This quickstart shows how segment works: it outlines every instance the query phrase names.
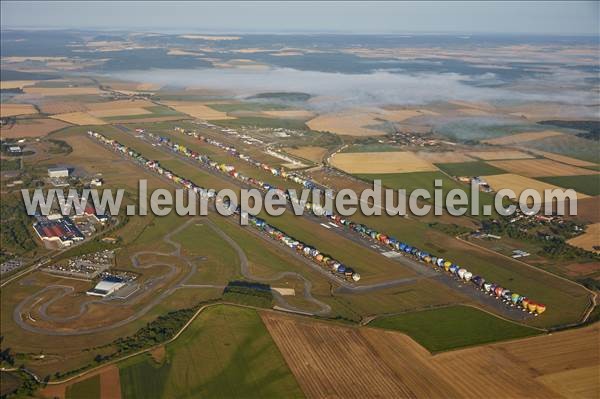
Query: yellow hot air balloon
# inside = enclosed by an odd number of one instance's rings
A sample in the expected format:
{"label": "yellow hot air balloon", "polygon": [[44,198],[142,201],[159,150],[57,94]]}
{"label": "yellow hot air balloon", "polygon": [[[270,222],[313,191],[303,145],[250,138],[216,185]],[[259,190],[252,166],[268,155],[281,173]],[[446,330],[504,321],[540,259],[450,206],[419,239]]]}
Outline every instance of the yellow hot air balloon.
{"label": "yellow hot air balloon", "polygon": [[529,302],[528,306],[528,310],[531,312],[535,312],[537,308],[537,304],[533,302]]}
{"label": "yellow hot air balloon", "polygon": [[539,314],[541,314],[546,310],[546,306],[542,304],[537,304],[536,312]]}

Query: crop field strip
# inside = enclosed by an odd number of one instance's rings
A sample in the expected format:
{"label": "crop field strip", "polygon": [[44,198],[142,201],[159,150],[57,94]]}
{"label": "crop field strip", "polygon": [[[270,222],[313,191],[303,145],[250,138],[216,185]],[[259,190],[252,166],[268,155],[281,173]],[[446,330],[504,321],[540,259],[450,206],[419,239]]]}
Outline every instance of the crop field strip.
{"label": "crop field strip", "polygon": [[37,111],[33,105],[29,104],[17,104],[2,102],[0,105],[0,117],[4,118],[13,116],[24,115],[37,114]]}
{"label": "crop field strip", "polygon": [[29,119],[18,119],[14,125],[4,126],[0,127],[0,134],[3,139],[16,138],[41,137],[48,135],[48,134],[64,128],[70,126],[69,124],[62,121],[48,118],[33,118]]}
{"label": "crop field strip", "polygon": [[354,153],[339,153],[333,156],[330,163],[337,168],[351,174],[356,174],[379,173],[383,174],[390,173],[402,173],[417,172],[436,171],[437,169],[434,165],[422,159],[412,152],[405,151],[399,152],[372,153],[368,152]]}
{"label": "crop field strip", "polygon": [[600,223],[595,223],[587,226],[585,233],[569,240],[567,242],[571,245],[582,248],[588,251],[600,252],[598,248],[600,245]]}
{"label": "crop field strip", "polygon": [[535,157],[522,151],[512,150],[493,150],[491,151],[473,151],[469,152],[469,155],[486,161],[501,160],[526,159],[531,159]]}
{"label": "crop field strip", "polygon": [[535,132],[528,132],[518,133],[513,135],[509,135],[493,139],[483,140],[484,143],[498,145],[507,145],[518,144],[534,140],[542,139],[548,137],[558,136],[564,134],[558,131],[548,130],[543,131]]}
{"label": "crop field strip", "polygon": [[499,169],[512,173],[527,177],[567,176],[578,176],[585,175],[600,174],[600,172],[595,172],[588,169],[562,163],[547,159],[530,159],[526,160],[516,160],[488,161],[487,163]]}

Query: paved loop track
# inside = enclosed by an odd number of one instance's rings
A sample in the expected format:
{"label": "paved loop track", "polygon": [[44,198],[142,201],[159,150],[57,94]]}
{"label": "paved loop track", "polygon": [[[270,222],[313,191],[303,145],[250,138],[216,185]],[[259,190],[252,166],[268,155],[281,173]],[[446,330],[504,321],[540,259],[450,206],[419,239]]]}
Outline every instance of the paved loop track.
{"label": "paved loop track", "polygon": [[[48,307],[53,303],[74,292],[74,287],[61,285],[51,285],[44,288],[21,301],[15,308],[13,312],[13,319],[22,328],[30,332],[58,336],[65,336],[91,334],[117,328],[127,324],[143,316],[177,289],[184,288],[214,288],[223,289],[224,285],[202,284],[185,284],[196,271],[197,267],[193,260],[183,256],[181,252],[181,244],[172,240],[173,236],[200,219],[194,217],[163,237],[163,241],[173,246],[174,250],[170,252],[150,251],[137,251],[129,257],[134,268],[145,269],[160,266],[166,267],[170,270],[165,274],[146,281],[140,288],[134,298],[126,302],[117,302],[113,299],[107,298],[93,300],[80,304],[78,314],[63,317],[48,315]],[[89,328],[84,328],[73,331],[57,330],[35,326],[23,320],[24,309],[32,300],[46,292],[56,290],[63,290],[39,306],[38,311],[40,319],[56,323],[65,323],[64,327],[68,327],[67,323],[81,317],[92,304],[106,304],[112,306],[131,306],[132,303],[141,299],[142,293],[150,289],[158,282],[171,279],[178,273],[178,269],[170,263],[162,262],[155,262],[142,265],[139,258],[144,255],[173,256],[182,260],[189,266],[189,271],[172,286],[156,296],[141,309],[133,315],[109,325]],[[241,247],[231,238],[208,219],[206,218],[207,225],[229,244],[236,252],[240,262],[241,273],[246,279],[262,282],[272,282],[287,277],[298,278],[304,282],[303,297],[320,308],[315,314],[322,315],[330,313],[331,309],[329,305],[314,298],[311,293],[312,283],[301,275],[294,272],[281,272],[270,278],[259,277],[252,275],[249,269],[247,256]],[[276,302],[281,307],[292,311],[307,312],[286,302],[284,297],[277,292],[273,291]]]}

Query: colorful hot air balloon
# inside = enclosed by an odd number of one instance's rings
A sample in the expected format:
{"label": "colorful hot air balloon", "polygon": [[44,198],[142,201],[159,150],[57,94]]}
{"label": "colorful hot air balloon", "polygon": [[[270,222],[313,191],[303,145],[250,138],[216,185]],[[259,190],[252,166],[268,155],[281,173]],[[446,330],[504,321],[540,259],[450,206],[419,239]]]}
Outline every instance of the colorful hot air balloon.
{"label": "colorful hot air balloon", "polygon": [[529,299],[525,298],[523,298],[522,302],[521,300],[521,305],[524,310],[527,310],[528,309]]}
{"label": "colorful hot air balloon", "polygon": [[500,297],[502,293],[502,291],[505,289],[501,288],[503,287],[497,286],[494,291],[494,294],[498,297]]}
{"label": "colorful hot air balloon", "polygon": [[520,297],[520,295],[516,293],[513,293],[511,296],[511,301],[513,304],[517,304],[518,301]]}
{"label": "colorful hot air balloon", "polygon": [[537,306],[536,310],[537,314],[541,314],[546,310],[546,306],[542,304],[537,304]]}

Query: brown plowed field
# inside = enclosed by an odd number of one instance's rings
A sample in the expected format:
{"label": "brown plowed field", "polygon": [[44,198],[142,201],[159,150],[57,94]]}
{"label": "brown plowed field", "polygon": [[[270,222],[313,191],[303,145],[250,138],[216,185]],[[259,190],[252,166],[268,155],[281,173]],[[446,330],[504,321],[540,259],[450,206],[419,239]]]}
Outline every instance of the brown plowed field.
{"label": "brown plowed field", "polygon": [[120,381],[119,368],[115,365],[111,365],[106,368],[102,369],[100,376],[100,395],[102,399],[121,399],[121,388]]}
{"label": "brown plowed field", "polygon": [[433,356],[409,337],[397,332],[368,328],[356,328],[318,322],[305,318],[263,312],[262,317],[264,322],[306,395],[313,398],[332,397],[413,397],[442,398],[479,398],[483,396],[497,398],[536,398],[573,397],[596,398],[600,393],[600,382],[596,375],[600,361],[599,342],[600,325],[537,337],[447,352]]}

